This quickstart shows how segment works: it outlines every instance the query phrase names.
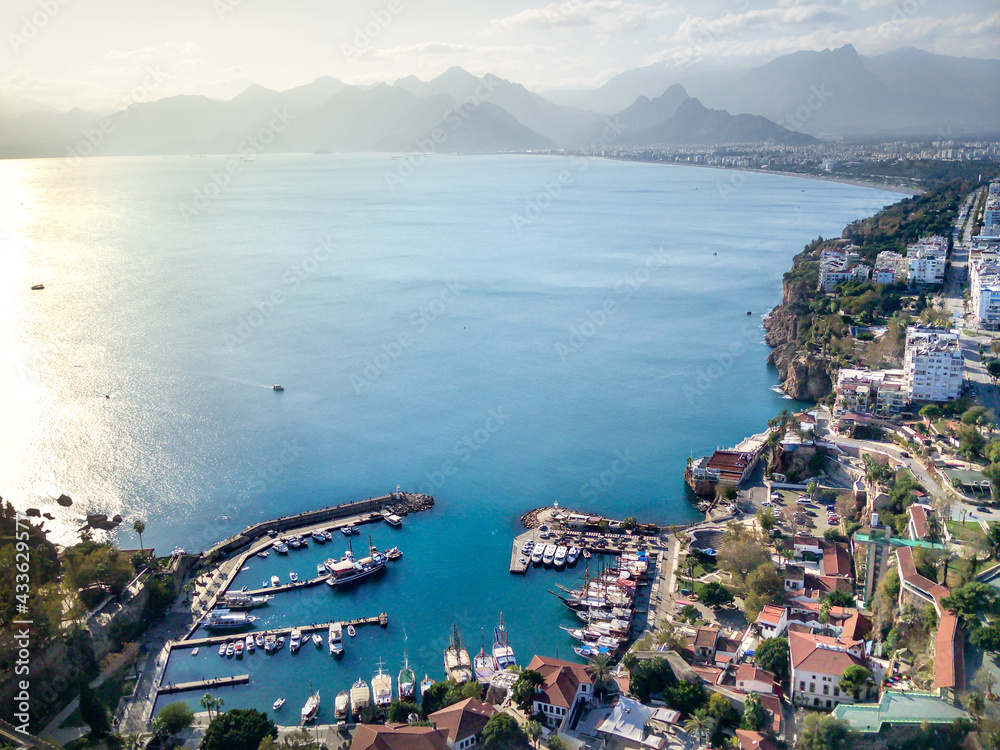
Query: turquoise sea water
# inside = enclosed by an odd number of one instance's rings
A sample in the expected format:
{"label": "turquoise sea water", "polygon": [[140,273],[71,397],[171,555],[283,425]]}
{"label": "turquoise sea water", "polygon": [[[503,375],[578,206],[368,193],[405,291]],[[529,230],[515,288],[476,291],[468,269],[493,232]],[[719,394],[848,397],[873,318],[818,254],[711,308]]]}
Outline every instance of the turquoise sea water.
{"label": "turquoise sea water", "polygon": [[[314,681],[330,711],[334,694],[359,676],[370,679],[380,655],[395,676],[405,647],[418,674],[437,676],[450,622],[457,618],[472,649],[503,609],[517,653],[570,656],[572,643],[556,626],[571,621],[546,590],[576,575],[532,572],[524,580],[507,574],[511,537],[523,512],[550,503],[666,523],[693,519],[681,476],[686,458],[738,441],[790,403],[772,391],[777,375],[767,365],[760,318],[780,300],[780,277],[802,245],[898,199],[885,191],[794,178],[693,168],[525,156],[433,157],[390,190],[401,163],[387,155],[263,156],[236,165],[226,158],[93,159],[68,168],[55,160],[2,162],[0,288],[0,495],[58,516],[49,526],[68,539],[85,511],[125,515],[118,543],[132,545],[131,518],[146,519],[145,545],[199,550],[257,520],[404,488],[434,494],[436,509],[407,519],[402,530],[374,529],[379,546],[400,545],[405,557],[377,581],[337,595],[326,587],[283,595],[262,613],[268,624],[313,622],[390,612],[391,627],[361,629],[338,665],[323,650],[222,661],[215,652],[173,658],[166,680],[250,672],[251,686],[223,692],[227,706],[268,706],[281,693],[295,712]],[[252,564],[241,582],[256,587],[273,572],[311,574],[320,559],[342,551],[342,538],[332,545]],[[77,501],[67,512],[51,500],[63,491]]]}

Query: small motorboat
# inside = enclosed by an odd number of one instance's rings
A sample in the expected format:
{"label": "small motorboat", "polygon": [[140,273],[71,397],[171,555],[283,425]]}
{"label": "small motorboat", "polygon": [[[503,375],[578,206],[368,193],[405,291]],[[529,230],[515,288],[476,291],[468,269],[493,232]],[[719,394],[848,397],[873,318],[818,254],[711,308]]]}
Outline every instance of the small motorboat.
{"label": "small motorboat", "polygon": [[38,290],[44,290],[44,284],[39,283],[31,286],[31,290],[37,291]]}
{"label": "small motorboat", "polygon": [[245,642],[245,648],[248,653],[253,653],[256,648],[256,644],[253,635],[247,635]]}
{"label": "small motorboat", "polygon": [[272,390],[280,392],[285,390],[283,386],[279,384],[275,384],[272,386]]}
{"label": "small motorboat", "polygon": [[231,642],[227,642],[225,653],[227,657],[231,657],[235,654],[234,644]]}
{"label": "small motorboat", "polygon": [[290,581],[293,583],[298,582],[299,578],[297,573],[295,571],[291,571],[289,574]]}
{"label": "small motorboat", "polygon": [[257,557],[264,559],[268,558],[269,556],[269,552],[267,551],[262,551],[257,553]]}
{"label": "small motorboat", "polygon": [[338,693],[335,704],[335,717],[342,720],[347,718],[349,706],[349,692],[345,690]]}
{"label": "small motorboat", "polygon": [[264,636],[260,633],[255,634],[255,642],[257,647],[263,649],[265,644]]}
{"label": "small motorboat", "polygon": [[226,643],[224,642],[220,644],[219,649],[219,655],[221,656],[225,656],[226,654]]}
{"label": "small motorboat", "polygon": [[313,532],[311,536],[313,540],[320,544],[325,543],[326,539],[321,532]]}
{"label": "small motorboat", "polygon": [[281,582],[279,576],[273,574],[270,580],[272,586],[275,587],[279,586]]}
{"label": "small motorboat", "polygon": [[199,652],[200,649],[197,647],[195,648],[194,648],[192,652],[192,656],[197,656]]}
{"label": "small motorboat", "polygon": [[280,650],[280,649],[284,647],[285,641],[285,637],[283,636],[279,636],[276,641],[276,649]]}
{"label": "small motorboat", "polygon": [[331,541],[332,539],[332,534],[329,530],[325,530],[323,533],[324,540],[327,541]]}
{"label": "small motorboat", "polygon": [[354,533],[353,532],[353,526],[349,525],[341,528],[341,533],[347,536],[349,536]]}
{"label": "small motorboat", "polygon": [[290,539],[289,546],[293,549],[297,549],[301,548],[302,544],[301,540],[297,538]]}
{"label": "small motorboat", "polygon": [[285,704],[286,700],[285,698],[278,698],[272,705],[272,710],[276,711],[280,710]]}
{"label": "small motorboat", "polygon": [[402,556],[402,552],[396,546],[385,552],[385,556],[390,560],[399,560]]}
{"label": "small motorboat", "polygon": [[350,624],[347,628],[348,636],[352,637],[356,636],[356,630],[354,626]]}
{"label": "small motorboat", "polygon": [[321,563],[322,564],[317,564],[317,574],[318,576],[322,576],[326,574],[327,570],[325,565]]}
{"label": "small motorboat", "polygon": [[584,549],[581,554],[581,556],[585,559],[589,560],[592,556],[590,551],[586,549]]}
{"label": "small motorboat", "polygon": [[234,647],[235,655],[237,658],[241,658],[243,654],[244,649],[244,645],[243,641],[236,641]]}
{"label": "small motorboat", "polygon": [[425,673],[425,677],[420,684],[420,689],[421,697],[434,684],[434,680],[432,679]]}
{"label": "small motorboat", "polygon": [[284,542],[280,542],[274,546],[275,551],[279,554],[288,554],[288,546]]}
{"label": "small motorboat", "polygon": [[321,648],[323,644],[323,640],[321,635],[317,633],[313,633],[311,637],[314,644],[317,648]]}

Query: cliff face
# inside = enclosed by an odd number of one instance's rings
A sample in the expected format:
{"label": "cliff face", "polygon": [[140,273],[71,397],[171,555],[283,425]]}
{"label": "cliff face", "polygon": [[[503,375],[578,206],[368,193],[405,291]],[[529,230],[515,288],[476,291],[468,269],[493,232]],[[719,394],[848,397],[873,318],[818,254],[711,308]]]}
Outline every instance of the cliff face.
{"label": "cliff face", "polygon": [[830,363],[826,358],[800,348],[798,339],[800,314],[795,309],[799,300],[793,289],[786,281],[783,285],[783,302],[773,310],[765,322],[765,342],[774,349],[767,358],[778,370],[783,391],[794,399],[807,401],[821,401],[833,390]]}

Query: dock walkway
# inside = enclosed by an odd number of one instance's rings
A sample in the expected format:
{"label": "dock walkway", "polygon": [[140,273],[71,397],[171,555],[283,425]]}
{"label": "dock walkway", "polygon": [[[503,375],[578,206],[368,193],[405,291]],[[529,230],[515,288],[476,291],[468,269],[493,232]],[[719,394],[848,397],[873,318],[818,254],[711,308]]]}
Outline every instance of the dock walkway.
{"label": "dock walkway", "polygon": [[[261,631],[244,630],[237,633],[233,632],[227,635],[211,636],[198,639],[187,639],[173,642],[169,644],[169,649],[184,649],[215,645],[260,632],[262,636],[272,635],[276,636],[289,635],[293,629],[299,629],[302,633],[327,632],[332,622],[325,622],[299,626],[290,626]],[[356,627],[368,625],[380,625],[387,628],[388,622],[388,615],[383,612],[376,616],[358,618],[352,620],[340,621],[344,629],[352,625]]]}
{"label": "dock walkway", "polygon": [[227,676],[212,678],[181,683],[171,683],[161,686],[158,690],[158,694],[169,694],[188,691],[210,689],[221,687],[248,684],[250,678],[248,674]]}

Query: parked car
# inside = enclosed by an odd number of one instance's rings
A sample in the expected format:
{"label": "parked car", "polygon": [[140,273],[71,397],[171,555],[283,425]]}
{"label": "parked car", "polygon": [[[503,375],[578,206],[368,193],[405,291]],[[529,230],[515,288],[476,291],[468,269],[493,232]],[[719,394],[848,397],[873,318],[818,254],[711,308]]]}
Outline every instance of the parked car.
{"label": "parked car", "polygon": [[980,506],[975,508],[976,512],[986,513],[990,512],[989,509],[984,506]]}

